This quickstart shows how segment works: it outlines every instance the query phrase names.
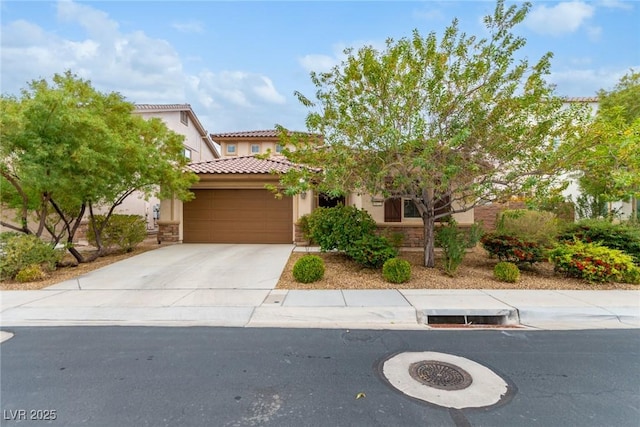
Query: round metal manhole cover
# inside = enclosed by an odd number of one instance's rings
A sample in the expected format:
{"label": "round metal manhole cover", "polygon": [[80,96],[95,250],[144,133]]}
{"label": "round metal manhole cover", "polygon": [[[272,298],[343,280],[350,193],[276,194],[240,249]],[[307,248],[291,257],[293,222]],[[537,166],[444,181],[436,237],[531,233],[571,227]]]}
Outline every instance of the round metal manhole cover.
{"label": "round metal manhole cover", "polygon": [[425,385],[442,390],[462,390],[468,387],[472,384],[473,380],[470,374],[460,367],[441,361],[430,360],[426,361],[420,361],[410,365],[409,370],[411,377]]}
{"label": "round metal manhole cover", "polygon": [[467,358],[450,354],[427,351],[423,352],[404,352],[393,355],[381,362],[379,367],[382,377],[388,384],[404,394],[431,404],[453,409],[479,408],[502,404],[510,400],[515,392],[515,388],[507,383],[504,379],[487,367]]}

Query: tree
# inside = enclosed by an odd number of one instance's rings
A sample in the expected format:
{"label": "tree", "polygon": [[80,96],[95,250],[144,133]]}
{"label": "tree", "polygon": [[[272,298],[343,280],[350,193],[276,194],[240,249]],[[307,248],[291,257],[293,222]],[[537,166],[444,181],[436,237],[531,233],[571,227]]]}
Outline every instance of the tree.
{"label": "tree", "polygon": [[315,102],[298,93],[299,100],[311,110],[306,119],[307,129],[324,137],[324,144],[320,146],[305,134],[290,134],[282,128],[282,137],[292,148],[283,152],[292,161],[323,169],[320,181],[310,169],[293,170],[280,180],[289,194],[314,186],[333,195],[354,191],[412,200],[423,221],[425,241],[424,265],[434,267],[434,221],[451,214],[469,210],[479,204],[504,199],[539,185],[555,170],[553,141],[574,139],[582,118],[575,109],[562,107],[562,99],[553,95],[553,88],[544,82],[544,76],[549,73],[551,53],[546,54],[531,67],[526,59],[516,60],[515,54],[525,45],[525,40],[510,31],[525,18],[531,4],[504,8],[504,1],[498,1],[494,14],[483,19],[489,33],[488,39],[471,36],[459,31],[457,19],[445,30],[440,41],[434,32],[423,38],[416,29],[411,38],[387,41],[385,50],[380,52],[369,46],[344,51],[348,58],[327,73],[312,73],[311,78],[317,89]]}
{"label": "tree", "polygon": [[[16,221],[2,220],[2,225],[16,231],[42,236],[46,233],[54,243],[65,240],[70,251],[80,263],[102,255],[103,249],[100,237],[102,228],[95,226],[98,251],[90,258],[85,258],[72,246],[73,239],[82,219],[88,213],[90,221],[94,222],[94,211],[98,206],[107,207],[107,219],[124,199],[136,191],[165,197],[171,195],[184,199],[189,197],[188,187],[197,179],[194,174],[185,172],[183,168],[187,161],[183,154],[183,137],[171,131],[159,119],[145,120],[132,114],[134,106],[117,93],[104,94],[94,89],[90,82],[79,78],[68,71],[64,74],[55,74],[50,83],[45,80],[33,80],[19,97],[2,96],[0,121],[2,144],[0,148],[0,188],[3,206],[15,209],[17,213]],[[30,226],[30,217],[34,218],[37,226]]]}
{"label": "tree", "polygon": [[582,191],[590,197],[608,202],[640,197],[640,73],[632,71],[628,74],[624,75],[612,91],[599,90],[598,95],[599,109],[587,132],[578,144],[565,147],[569,154],[565,156],[581,172],[578,181]]}

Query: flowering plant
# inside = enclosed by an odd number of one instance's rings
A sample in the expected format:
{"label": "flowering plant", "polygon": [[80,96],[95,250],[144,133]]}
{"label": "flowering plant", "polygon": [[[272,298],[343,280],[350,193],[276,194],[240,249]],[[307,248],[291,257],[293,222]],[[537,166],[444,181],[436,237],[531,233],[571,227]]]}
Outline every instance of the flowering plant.
{"label": "flowering plant", "polygon": [[573,242],[559,245],[549,252],[549,259],[554,265],[554,270],[571,277],[581,278],[590,282],[603,282],[607,281],[630,282],[634,283],[638,281],[639,274],[638,269],[633,263],[633,258],[619,250],[608,248],[595,243],[586,243],[579,240]]}
{"label": "flowering plant", "polygon": [[532,264],[544,260],[544,251],[538,243],[531,241],[527,241],[514,236],[508,235],[491,233],[484,236],[481,240],[482,246],[492,255],[498,257],[499,260],[504,261],[518,263],[528,262]]}

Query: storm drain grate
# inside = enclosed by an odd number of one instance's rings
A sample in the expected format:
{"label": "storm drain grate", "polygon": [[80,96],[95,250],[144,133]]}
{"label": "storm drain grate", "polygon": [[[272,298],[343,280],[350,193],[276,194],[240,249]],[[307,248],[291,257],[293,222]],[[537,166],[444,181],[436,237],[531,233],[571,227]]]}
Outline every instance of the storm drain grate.
{"label": "storm drain grate", "polygon": [[455,365],[440,361],[429,360],[416,362],[410,365],[409,370],[411,377],[425,385],[442,390],[461,390],[465,389],[471,385],[473,380],[470,374],[463,369]]}
{"label": "storm drain grate", "polygon": [[442,325],[446,324],[467,325],[504,325],[508,324],[506,316],[500,315],[436,315],[432,316],[427,316],[427,325]]}

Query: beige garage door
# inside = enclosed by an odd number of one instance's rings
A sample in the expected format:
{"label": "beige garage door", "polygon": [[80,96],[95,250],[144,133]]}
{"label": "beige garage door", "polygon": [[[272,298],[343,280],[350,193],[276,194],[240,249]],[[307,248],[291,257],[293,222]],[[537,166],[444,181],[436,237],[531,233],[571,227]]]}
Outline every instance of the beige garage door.
{"label": "beige garage door", "polygon": [[194,190],[195,199],[184,204],[183,214],[184,216],[183,241],[188,243],[292,243],[292,200],[289,196],[277,200],[272,193],[266,190]]}

